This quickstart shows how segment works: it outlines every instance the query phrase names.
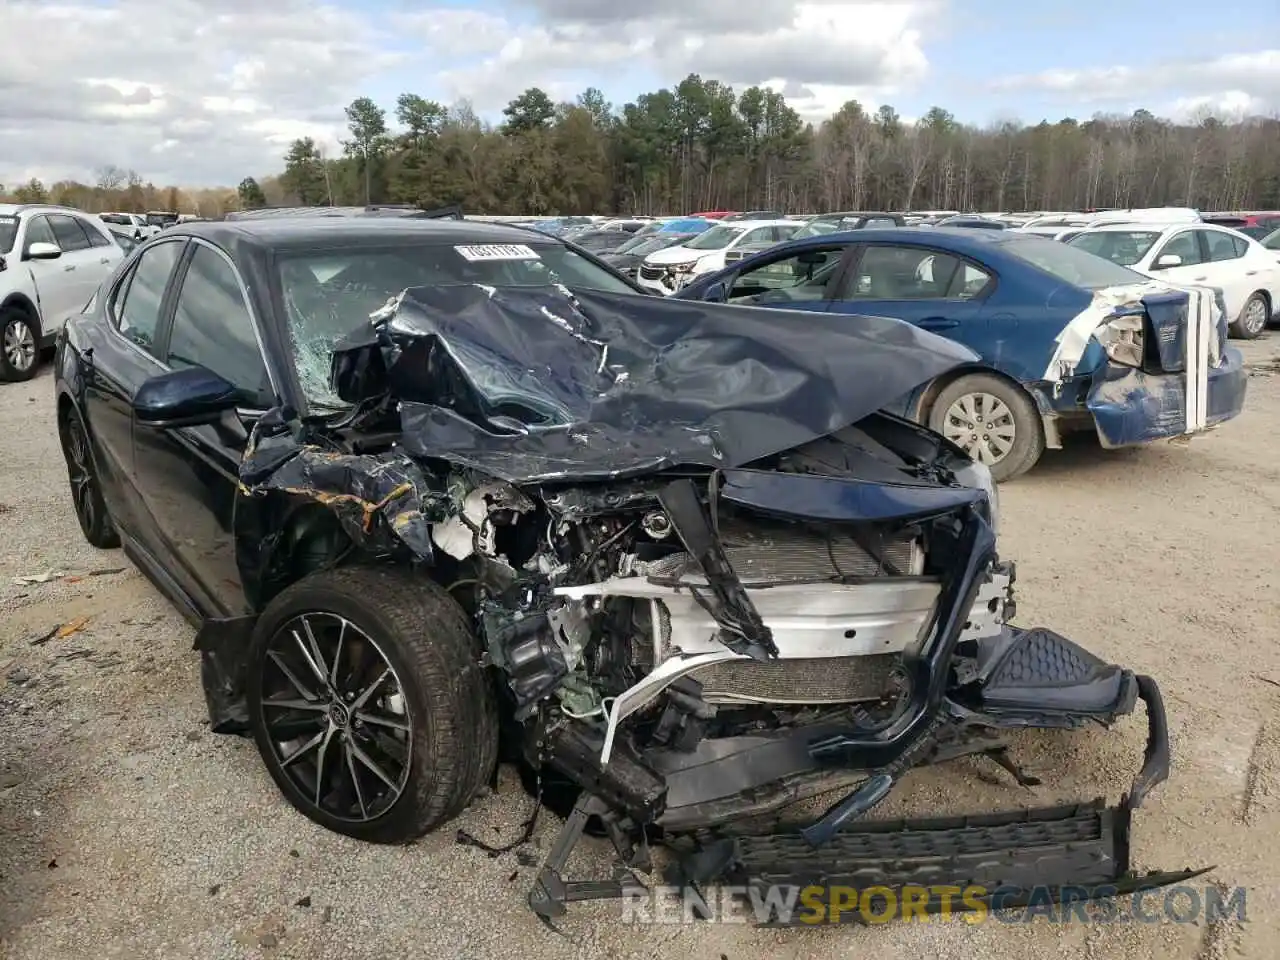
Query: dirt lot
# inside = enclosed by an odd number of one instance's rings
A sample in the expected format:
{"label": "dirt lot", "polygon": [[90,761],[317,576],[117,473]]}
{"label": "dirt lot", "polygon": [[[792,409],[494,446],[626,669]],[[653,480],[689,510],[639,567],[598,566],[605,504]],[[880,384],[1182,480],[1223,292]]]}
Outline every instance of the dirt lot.
{"label": "dirt lot", "polygon": [[[1280,333],[1245,347],[1253,371],[1246,413],[1194,443],[1106,453],[1088,439],[1048,458],[1033,474],[1004,488],[1003,552],[1019,561],[1019,621],[1045,623],[1124,664],[1156,676],[1165,690],[1175,742],[1175,771],[1137,816],[1135,855],[1143,869],[1217,864],[1212,881],[1248,887],[1249,923],[1067,925],[939,923],[778,932],[731,924],[623,925],[617,904],[576,906],[557,934],[541,926],[523,904],[534,869],[510,854],[494,859],[455,843],[452,828],[403,850],[363,846],[314,827],[279,799],[250,742],[209,734],[190,630],[118,551],[98,552],[84,545],[71,512],[64,470],[55,439],[50,377],[0,388],[0,418],[9,423],[0,466],[0,864],[0,955],[17,960],[233,958],[626,957],[737,960],[754,957],[1003,958],[1090,957],[1179,960],[1274,956],[1280,926],[1280,542]],[[1139,715],[1113,731],[1029,737],[1019,744],[1019,757],[1052,779],[1031,795],[985,765],[967,762],[912,774],[881,812],[980,810],[1107,795],[1114,802],[1139,764],[1145,727]],[[492,841],[513,838],[531,803],[509,776],[457,824]],[[83,630],[37,643],[54,627],[86,617]],[[536,839],[544,850],[559,825],[547,816]],[[24,586],[14,578],[49,572],[63,577]]]}

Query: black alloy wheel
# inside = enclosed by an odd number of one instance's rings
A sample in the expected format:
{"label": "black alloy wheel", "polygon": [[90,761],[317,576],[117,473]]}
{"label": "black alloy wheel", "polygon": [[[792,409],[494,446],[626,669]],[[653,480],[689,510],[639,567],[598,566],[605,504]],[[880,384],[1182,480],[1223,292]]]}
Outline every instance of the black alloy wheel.
{"label": "black alloy wheel", "polygon": [[405,790],[411,765],[413,742],[411,720],[406,710],[404,690],[394,667],[375,641],[358,626],[337,614],[320,611],[296,616],[279,627],[267,645],[261,703],[265,726],[276,761],[297,792],[334,820],[355,824],[376,820],[396,802]]}
{"label": "black alloy wheel", "polygon": [[120,539],[112,521],[103,497],[83,420],[74,408],[68,408],[60,420],[60,438],[67,467],[74,512],[83,534],[92,546],[103,549],[120,547]]}
{"label": "black alloy wheel", "polygon": [[324,828],[373,843],[405,843],[419,837],[461,812],[489,781],[498,757],[498,718],[492,678],[482,663],[481,650],[469,618],[443,587],[422,574],[398,565],[341,567],[311,573],[278,594],[258,617],[246,664],[249,720],[258,750],[278,788],[295,808]]}

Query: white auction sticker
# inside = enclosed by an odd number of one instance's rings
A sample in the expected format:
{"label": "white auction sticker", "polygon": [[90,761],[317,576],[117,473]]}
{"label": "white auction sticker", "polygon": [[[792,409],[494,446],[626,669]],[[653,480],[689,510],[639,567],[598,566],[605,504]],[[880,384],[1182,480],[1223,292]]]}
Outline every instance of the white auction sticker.
{"label": "white auction sticker", "polygon": [[517,244],[487,244],[483,245],[463,245],[454,247],[467,261],[508,260],[540,260],[539,256],[530,246]]}

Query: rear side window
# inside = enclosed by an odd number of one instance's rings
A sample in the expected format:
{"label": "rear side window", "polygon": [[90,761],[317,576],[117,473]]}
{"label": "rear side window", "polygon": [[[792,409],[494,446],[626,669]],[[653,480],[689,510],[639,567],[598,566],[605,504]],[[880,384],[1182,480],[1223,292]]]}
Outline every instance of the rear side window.
{"label": "rear side window", "polygon": [[157,331],[161,315],[165,290],[183,247],[181,241],[157,244],[141,253],[130,278],[118,289],[114,310],[116,323],[121,334],[147,352],[155,356]]}
{"label": "rear side window", "polygon": [[991,280],[990,275],[983,270],[950,254],[921,247],[903,247],[884,245],[874,245],[867,247],[857,267],[847,299],[917,300],[926,299],[970,299],[982,292]]}
{"label": "rear side window", "polygon": [[1237,252],[1236,239],[1229,234],[1216,231],[1205,230],[1200,232],[1205,240],[1208,261],[1213,262],[1232,260],[1244,254],[1244,248]]}
{"label": "rear side window", "polygon": [[91,246],[96,247],[104,247],[112,245],[112,241],[104,229],[100,228],[91,221],[80,218],[75,218],[77,223],[80,225],[89,241]]}
{"label": "rear side window", "polygon": [[80,224],[75,218],[64,215],[49,215],[48,219],[59,247],[65,252],[70,252],[87,249],[91,246],[89,238]]}
{"label": "rear side window", "polygon": [[876,228],[897,227],[896,221],[890,218],[868,218],[863,226],[868,229]]}

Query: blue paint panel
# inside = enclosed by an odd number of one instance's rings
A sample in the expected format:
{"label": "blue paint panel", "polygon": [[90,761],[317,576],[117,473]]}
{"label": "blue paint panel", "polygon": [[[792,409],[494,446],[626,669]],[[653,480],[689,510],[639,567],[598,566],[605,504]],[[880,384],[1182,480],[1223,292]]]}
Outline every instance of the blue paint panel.
{"label": "blue paint panel", "polygon": [[[1156,341],[1161,367],[1168,372],[1179,372],[1185,370],[1186,337],[1190,297],[1180,293],[1147,295],[1142,301],[1156,334]],[[1117,316],[1141,312],[1136,310],[1117,311]]]}
{"label": "blue paint panel", "polygon": [[850,478],[736,469],[725,471],[719,493],[720,499],[778,516],[833,522],[855,522],[897,520],[914,521],[940,516],[961,506],[976,503],[986,495],[981,490],[968,487],[943,487],[902,483],[878,483]]}
{"label": "blue paint panel", "polygon": [[[1185,408],[1186,404],[1185,377],[1180,375],[1155,375],[1110,363],[1097,379],[1088,399],[1088,408],[1093,415],[1101,442],[1108,447],[1129,446],[1177,436],[1186,432]],[[1208,374],[1207,421],[1211,426],[1236,416],[1243,407],[1248,378],[1240,351],[1229,346],[1224,353],[1224,363]]]}

